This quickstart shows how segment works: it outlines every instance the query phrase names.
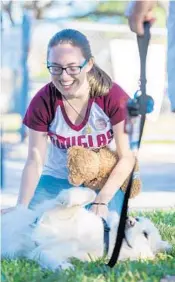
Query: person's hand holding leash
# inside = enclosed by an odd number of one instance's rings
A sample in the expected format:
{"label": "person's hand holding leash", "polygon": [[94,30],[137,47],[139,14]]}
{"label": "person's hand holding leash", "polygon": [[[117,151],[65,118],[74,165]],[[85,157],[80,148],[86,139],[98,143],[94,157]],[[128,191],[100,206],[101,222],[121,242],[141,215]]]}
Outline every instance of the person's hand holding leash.
{"label": "person's hand holding leash", "polygon": [[127,17],[129,22],[129,26],[132,31],[139,35],[143,35],[144,33],[144,22],[148,22],[152,25],[155,21],[156,19],[154,15],[153,10],[155,6],[157,1],[152,1],[146,0],[148,1],[130,1],[130,2],[125,13],[125,14]]}

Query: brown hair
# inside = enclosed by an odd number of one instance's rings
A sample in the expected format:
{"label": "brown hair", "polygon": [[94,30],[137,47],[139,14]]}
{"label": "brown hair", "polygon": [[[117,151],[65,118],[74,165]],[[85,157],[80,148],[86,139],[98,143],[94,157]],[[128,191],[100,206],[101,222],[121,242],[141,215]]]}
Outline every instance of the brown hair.
{"label": "brown hair", "polygon": [[[51,48],[59,44],[66,43],[68,43],[74,46],[76,46],[80,48],[85,59],[88,61],[93,57],[91,51],[90,45],[88,40],[86,36],[80,32],[76,30],[70,29],[65,29],[61,31],[56,33],[50,40],[48,46],[47,55],[47,59]],[[102,96],[107,95],[109,91],[112,86],[112,81],[110,77],[99,67],[95,64],[94,64],[92,68],[88,73],[88,79],[90,87],[90,93],[91,97],[98,96]]]}

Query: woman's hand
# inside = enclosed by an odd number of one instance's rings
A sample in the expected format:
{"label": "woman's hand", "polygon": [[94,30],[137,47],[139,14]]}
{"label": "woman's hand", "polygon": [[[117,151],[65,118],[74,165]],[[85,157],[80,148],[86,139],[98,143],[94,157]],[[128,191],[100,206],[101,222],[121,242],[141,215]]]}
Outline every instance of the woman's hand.
{"label": "woman's hand", "polygon": [[93,204],[92,204],[91,208],[89,209],[97,215],[105,219],[106,220],[108,215],[109,209],[108,211],[108,207],[107,205]]}
{"label": "woman's hand", "polygon": [[16,209],[16,206],[15,206],[13,207],[12,207],[1,209],[1,215],[12,211]]}

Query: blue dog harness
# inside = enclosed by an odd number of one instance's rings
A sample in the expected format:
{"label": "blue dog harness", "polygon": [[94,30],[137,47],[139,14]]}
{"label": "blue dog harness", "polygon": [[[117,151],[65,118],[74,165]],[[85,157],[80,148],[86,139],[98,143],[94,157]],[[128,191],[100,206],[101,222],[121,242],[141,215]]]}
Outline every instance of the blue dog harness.
{"label": "blue dog harness", "polygon": [[104,229],[104,255],[106,256],[108,254],[109,248],[109,234],[110,228],[107,223],[105,219],[103,218],[101,218],[102,220],[103,225]]}

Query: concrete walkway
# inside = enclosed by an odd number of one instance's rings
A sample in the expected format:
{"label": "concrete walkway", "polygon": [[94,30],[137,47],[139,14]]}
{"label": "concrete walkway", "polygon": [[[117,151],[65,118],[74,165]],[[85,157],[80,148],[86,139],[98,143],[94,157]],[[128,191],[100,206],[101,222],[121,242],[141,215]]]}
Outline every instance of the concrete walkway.
{"label": "concrete walkway", "polygon": [[159,209],[175,208],[175,144],[147,144],[143,144],[140,150],[139,158],[140,160],[140,165],[141,177],[143,184],[143,188],[141,193],[137,197],[130,201],[130,207],[134,209]]}
{"label": "concrete walkway", "polygon": [[[140,150],[139,156],[140,162],[140,170],[143,183],[143,188],[141,193],[135,198],[131,199],[129,205],[131,210],[170,209],[175,208],[175,144],[143,144]],[[16,204],[17,197],[19,189],[21,175],[25,160],[27,156],[27,144],[21,144],[19,145],[15,145],[11,147],[7,147],[5,152],[4,173],[4,187],[1,194],[1,203],[2,207],[12,206]]]}

